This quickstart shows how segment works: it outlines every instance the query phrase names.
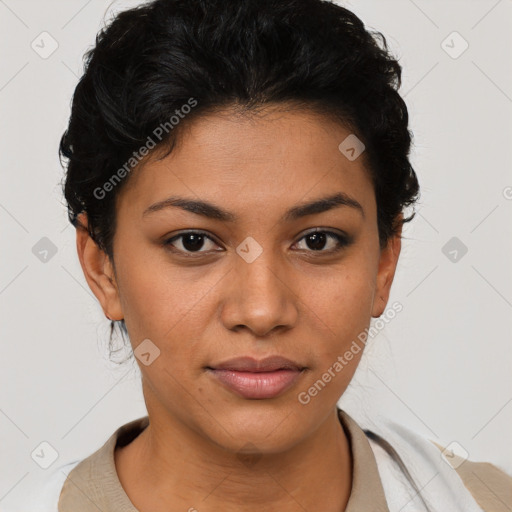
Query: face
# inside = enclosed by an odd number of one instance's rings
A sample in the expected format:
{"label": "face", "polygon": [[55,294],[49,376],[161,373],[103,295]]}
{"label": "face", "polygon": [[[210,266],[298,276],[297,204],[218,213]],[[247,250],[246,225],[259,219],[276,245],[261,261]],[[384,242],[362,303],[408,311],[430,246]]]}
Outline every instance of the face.
{"label": "face", "polygon": [[[174,151],[162,160],[150,159],[132,173],[117,201],[117,227],[114,240],[114,267],[83,230],[78,231],[78,250],[85,276],[109,318],[124,319],[135,352],[144,354],[138,362],[143,376],[143,390],[150,418],[155,422],[172,421],[225,448],[235,450],[250,442],[262,452],[278,452],[307,438],[332,411],[351,380],[361,356],[362,349],[341,366],[340,359],[369,325],[372,316],[379,317],[385,309],[400,249],[400,236],[392,238],[383,251],[379,246],[374,188],[364,164],[364,154],[351,161],[337,148],[351,132],[339,124],[309,111],[267,110],[264,117],[241,117],[230,111],[205,116],[188,125]],[[283,367],[264,373],[221,371],[222,363],[244,356],[257,361],[273,356],[286,358],[300,369]],[[170,197],[182,203],[161,204]],[[337,200],[310,205],[337,195]]]}

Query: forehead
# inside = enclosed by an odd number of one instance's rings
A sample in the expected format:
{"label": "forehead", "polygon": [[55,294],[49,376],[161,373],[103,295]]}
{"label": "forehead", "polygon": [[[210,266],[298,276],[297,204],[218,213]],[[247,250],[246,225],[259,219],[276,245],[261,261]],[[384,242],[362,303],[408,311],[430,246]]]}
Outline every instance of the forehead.
{"label": "forehead", "polygon": [[286,110],[270,108],[256,115],[241,114],[231,110],[220,111],[199,117],[183,125],[176,145],[172,152],[161,160],[150,158],[134,170],[118,199],[118,213],[141,217],[148,206],[169,196],[180,196],[208,200],[249,216],[257,210],[260,217],[264,212],[281,211],[286,205],[337,192],[343,192],[357,199],[370,212],[375,209],[373,185],[365,165],[364,151],[360,158],[350,159],[338,147],[352,134],[350,129],[328,117],[309,110]]}

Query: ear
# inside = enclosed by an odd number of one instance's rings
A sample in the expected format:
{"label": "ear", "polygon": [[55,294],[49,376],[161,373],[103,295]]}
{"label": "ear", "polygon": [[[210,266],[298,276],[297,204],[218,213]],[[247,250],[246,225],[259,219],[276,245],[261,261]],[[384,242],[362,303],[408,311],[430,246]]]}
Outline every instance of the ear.
{"label": "ear", "polygon": [[381,250],[379,261],[379,266],[376,281],[376,286],[372,311],[372,317],[377,318],[383,314],[388,301],[391,287],[394,277],[401,249],[401,238],[403,214],[400,214],[398,218],[398,226],[397,233],[393,236],[389,238],[386,247]]}
{"label": "ear", "polygon": [[[113,265],[108,256],[104,251],[100,249],[96,243],[90,236],[87,230],[77,225],[76,232],[76,236],[77,252],[83,272],[90,288],[99,301],[104,312],[107,317],[112,320],[123,320],[123,315]],[[84,212],[78,216],[83,226],[87,226],[87,216]]]}

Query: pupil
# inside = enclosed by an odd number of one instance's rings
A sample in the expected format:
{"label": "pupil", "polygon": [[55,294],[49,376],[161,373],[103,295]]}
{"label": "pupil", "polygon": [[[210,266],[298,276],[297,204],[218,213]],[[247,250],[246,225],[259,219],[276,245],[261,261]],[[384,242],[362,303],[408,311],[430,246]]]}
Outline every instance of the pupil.
{"label": "pupil", "polygon": [[[311,249],[318,250],[323,249],[325,245],[326,237],[325,233],[314,233],[309,235],[308,235],[307,239],[308,243],[308,245]],[[312,245],[308,242],[313,241]]]}
{"label": "pupil", "polygon": [[204,235],[191,233],[187,235],[183,238],[182,243],[186,250],[191,251],[197,250],[201,248],[203,244],[204,240],[203,241]]}

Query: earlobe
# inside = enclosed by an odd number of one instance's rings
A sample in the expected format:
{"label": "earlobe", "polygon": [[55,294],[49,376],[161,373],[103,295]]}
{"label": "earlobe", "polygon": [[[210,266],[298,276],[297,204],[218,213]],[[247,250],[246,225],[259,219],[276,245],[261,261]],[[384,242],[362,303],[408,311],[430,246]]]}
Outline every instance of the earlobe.
{"label": "earlobe", "polygon": [[[77,251],[79,259],[84,275],[91,290],[97,298],[107,318],[114,320],[119,320],[123,319],[123,315],[119,297],[119,294],[113,267],[109,257],[96,243],[91,237],[87,230],[77,225],[76,232],[76,239]],[[87,218],[85,213],[81,213],[79,217],[83,226],[87,226]]]}

